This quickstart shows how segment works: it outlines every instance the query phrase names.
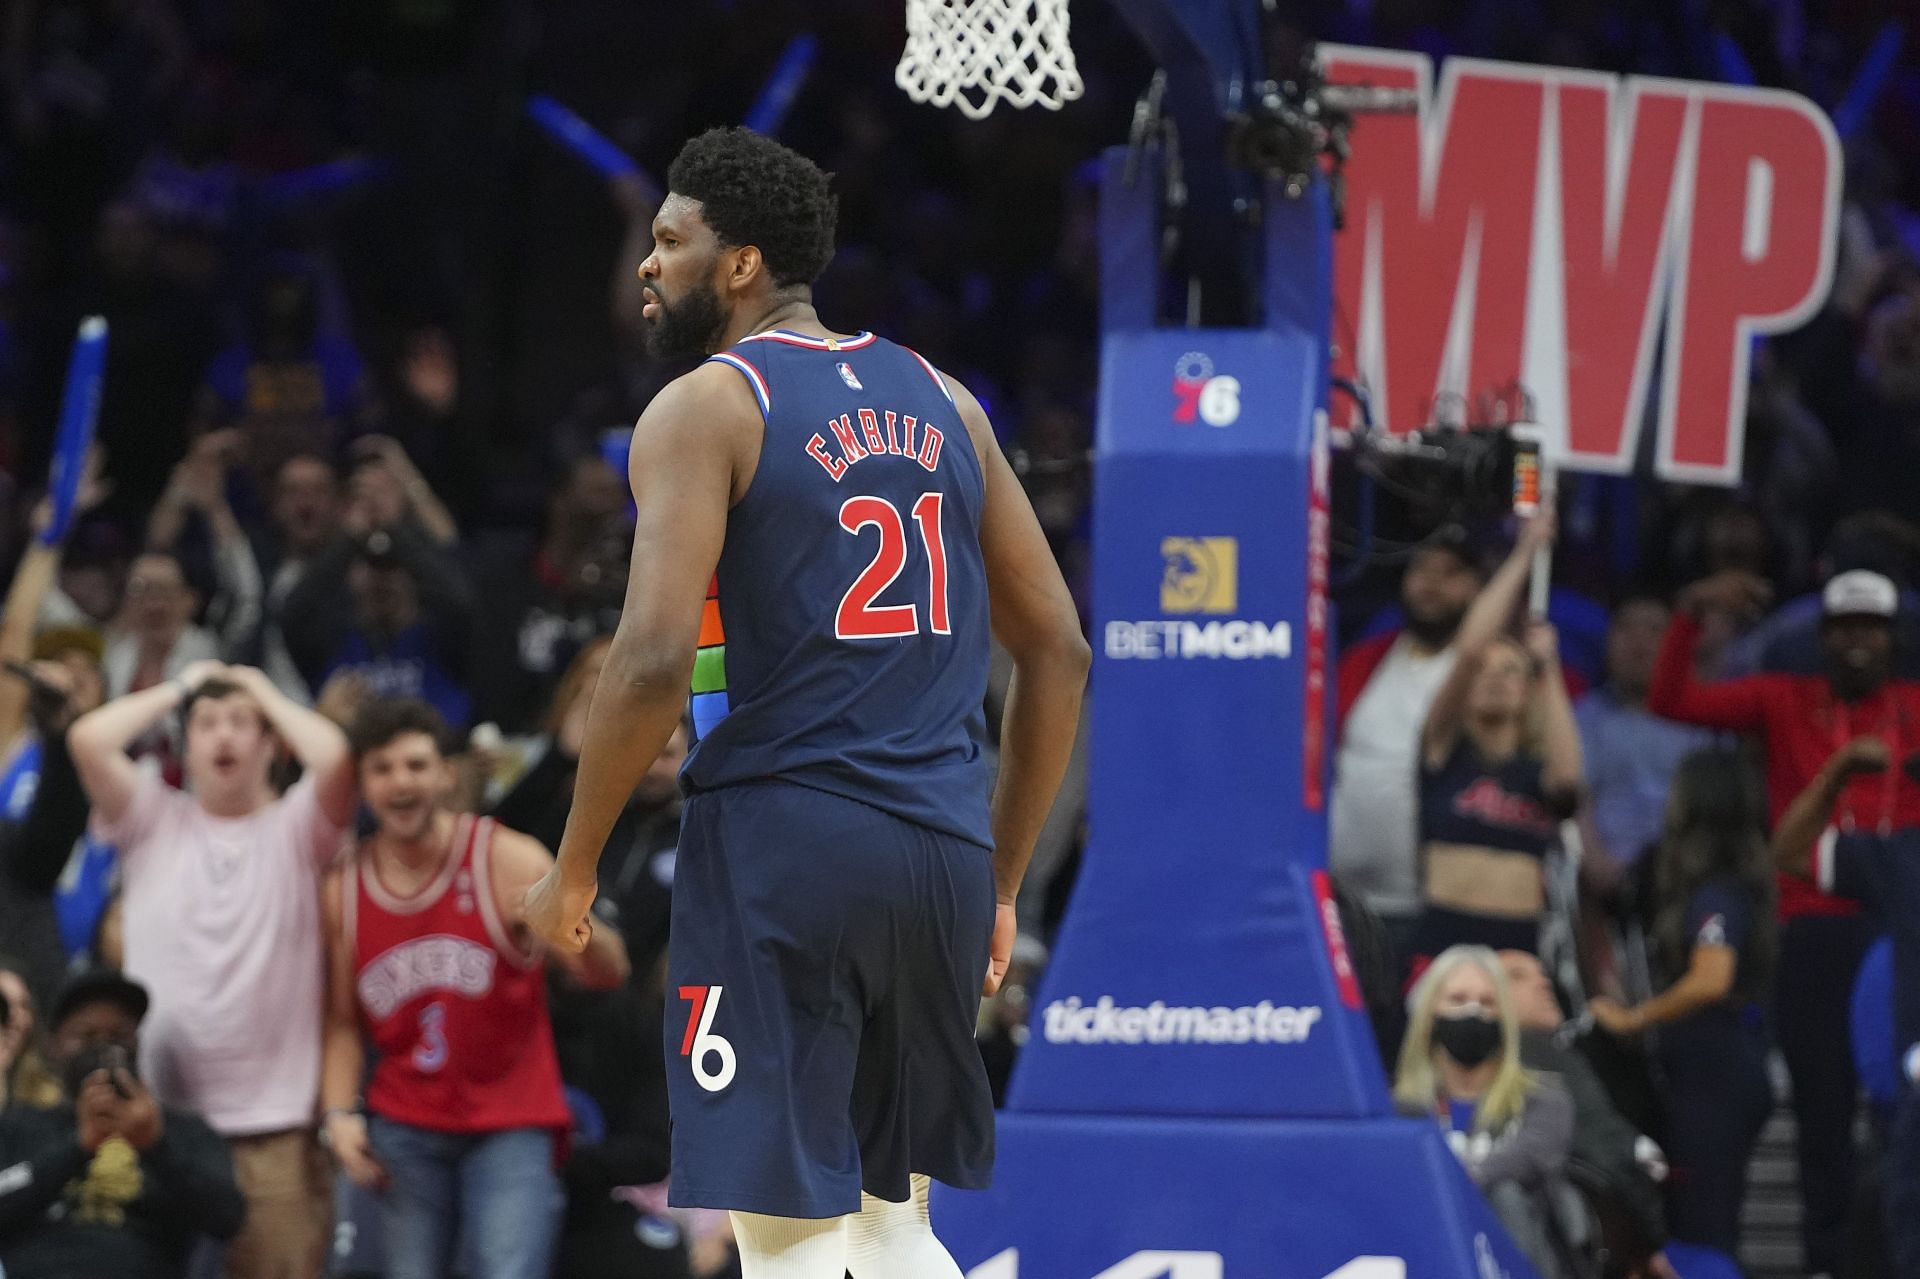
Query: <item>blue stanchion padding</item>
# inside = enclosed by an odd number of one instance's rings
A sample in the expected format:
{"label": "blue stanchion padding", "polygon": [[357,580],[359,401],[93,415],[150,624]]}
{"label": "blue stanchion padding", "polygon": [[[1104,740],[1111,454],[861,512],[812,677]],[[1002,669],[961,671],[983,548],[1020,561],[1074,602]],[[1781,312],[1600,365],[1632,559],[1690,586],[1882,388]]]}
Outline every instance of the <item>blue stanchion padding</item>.
{"label": "blue stanchion padding", "polygon": [[1117,1119],[1006,1114],[999,1128],[999,1164],[991,1191],[960,1192],[934,1187],[933,1226],[969,1279],[1497,1279],[1534,1275],[1431,1123],[1397,1118],[1351,1121]]}
{"label": "blue stanchion padding", "polygon": [[1853,138],[1870,117],[1873,106],[1885,88],[1896,64],[1905,39],[1905,26],[1896,19],[1885,24],[1871,45],[1845,95],[1832,113],[1832,121],[1836,132],[1843,141]]}
{"label": "blue stanchion padding", "polygon": [[64,538],[70,529],[79,488],[96,428],[107,354],[108,326],[104,317],[92,316],[81,322],[70,358],[49,478],[52,518],[41,539],[50,545]]}
{"label": "blue stanchion padding", "polygon": [[1385,1279],[1531,1274],[1431,1124],[1392,1117],[1380,1061],[1325,877],[1328,714],[1333,653],[1326,651],[1326,381],[1332,240],[1325,187],[1292,201],[1270,187],[1263,209],[1262,329],[1157,329],[1159,213],[1150,179],[1130,184],[1122,155],[1110,151],[1102,168],[1102,379],[1096,442],[1089,843],[1002,1112],[994,1188],[940,1195],[933,1222],[973,1279]]}
{"label": "blue stanchion padding", "polygon": [[1305,798],[1318,762],[1304,747],[1314,723],[1307,714],[1309,485],[1323,350],[1311,335],[1265,330],[1150,331],[1110,335],[1104,348],[1095,504],[1093,767],[1089,798],[1092,840],[1037,1003],[1032,1037],[1013,1080],[1008,1104],[1025,1112],[1270,1117],[1386,1114],[1388,1106],[1374,1040],[1350,978],[1343,985],[1312,872],[1324,866],[1324,812]]}
{"label": "blue stanchion padding", "polygon": [[810,73],[818,51],[818,39],[811,33],[801,33],[790,41],[766,81],[743,122],[745,128],[770,137],[777,134]]}
{"label": "blue stanchion padding", "polygon": [[636,172],[639,165],[616,144],[565,105],[548,95],[534,95],[527,100],[526,109],[530,118],[560,144],[605,177],[611,179]]}

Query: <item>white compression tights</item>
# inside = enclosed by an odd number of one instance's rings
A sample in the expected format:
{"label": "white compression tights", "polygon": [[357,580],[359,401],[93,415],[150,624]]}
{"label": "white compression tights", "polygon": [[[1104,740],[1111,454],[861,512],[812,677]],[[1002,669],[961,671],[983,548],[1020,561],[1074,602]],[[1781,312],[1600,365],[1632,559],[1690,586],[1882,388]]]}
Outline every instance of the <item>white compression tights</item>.
{"label": "white compression tights", "polygon": [[863,1193],[861,1212],[848,1220],[847,1266],[854,1279],[963,1279],[958,1266],[931,1230],[928,1205],[930,1179],[918,1173],[911,1178],[911,1194],[907,1203],[890,1203]]}
{"label": "white compression tights", "polygon": [[742,1279],[844,1279],[847,1244],[846,1217],[826,1219],[797,1219],[734,1211],[730,1215],[741,1263]]}
{"label": "white compression tights", "polygon": [[961,1271],[931,1230],[928,1209],[929,1178],[916,1174],[908,1202],[894,1204],[862,1194],[862,1210],[854,1216],[822,1220],[795,1219],[740,1212],[730,1213],[741,1258],[743,1279],[840,1279],[849,1271],[855,1279],[962,1279]]}

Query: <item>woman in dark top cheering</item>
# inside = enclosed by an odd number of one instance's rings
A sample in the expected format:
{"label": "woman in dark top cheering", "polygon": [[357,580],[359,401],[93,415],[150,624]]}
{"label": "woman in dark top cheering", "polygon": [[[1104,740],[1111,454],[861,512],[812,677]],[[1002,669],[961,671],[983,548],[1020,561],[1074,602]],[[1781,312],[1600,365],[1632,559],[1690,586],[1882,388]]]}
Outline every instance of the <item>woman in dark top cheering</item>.
{"label": "woman in dark top cheering", "polygon": [[[1560,669],[1557,635],[1548,622],[1531,621],[1523,644],[1503,637],[1461,654],[1432,705],[1423,732],[1419,805],[1424,906],[1415,953],[1429,957],[1459,943],[1535,952],[1547,893],[1543,860],[1556,841],[1559,822],[1576,811],[1582,787],[1581,745]],[[1472,607],[1488,606],[1485,593]]]}
{"label": "woman in dark top cheering", "polygon": [[1668,1180],[1669,1230],[1675,1239],[1736,1253],[1747,1164],[1773,1101],[1767,1066],[1768,1045],[1761,1007],[1775,956],[1774,884],[1759,785],[1744,760],[1731,752],[1707,751],[1688,756],[1674,776],[1665,833],[1653,856],[1654,887],[1650,933],[1663,990],[1633,1009],[1603,996],[1590,1003],[1597,1024],[1617,1036],[1635,1036],[1658,1028],[1657,1056],[1667,1083],[1668,1119],[1665,1146],[1674,1174]]}

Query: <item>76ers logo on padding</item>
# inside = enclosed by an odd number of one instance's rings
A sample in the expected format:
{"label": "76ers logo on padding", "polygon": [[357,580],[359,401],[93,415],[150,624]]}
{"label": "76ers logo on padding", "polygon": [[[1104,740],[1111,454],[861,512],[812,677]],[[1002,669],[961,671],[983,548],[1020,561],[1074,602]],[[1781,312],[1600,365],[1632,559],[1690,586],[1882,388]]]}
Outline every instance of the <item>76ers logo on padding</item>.
{"label": "76ers logo on padding", "polygon": [[1182,355],[1176,363],[1172,388],[1175,399],[1173,422],[1183,425],[1192,424],[1197,418],[1214,427],[1230,426],[1240,415],[1240,382],[1236,377],[1216,374],[1213,362],[1204,352],[1193,351]]}
{"label": "76ers logo on padding", "polygon": [[[680,986],[678,993],[680,999],[691,1002],[691,1007],[680,1055],[689,1058],[695,1081],[708,1092],[720,1092],[727,1088],[735,1077],[737,1065],[735,1050],[728,1040],[711,1032],[724,987],[711,986]],[[719,1069],[710,1071],[706,1068],[709,1056],[719,1058]]]}
{"label": "76ers logo on padding", "polygon": [[848,362],[842,361],[836,364],[837,371],[844,382],[852,389],[857,391],[865,389]]}

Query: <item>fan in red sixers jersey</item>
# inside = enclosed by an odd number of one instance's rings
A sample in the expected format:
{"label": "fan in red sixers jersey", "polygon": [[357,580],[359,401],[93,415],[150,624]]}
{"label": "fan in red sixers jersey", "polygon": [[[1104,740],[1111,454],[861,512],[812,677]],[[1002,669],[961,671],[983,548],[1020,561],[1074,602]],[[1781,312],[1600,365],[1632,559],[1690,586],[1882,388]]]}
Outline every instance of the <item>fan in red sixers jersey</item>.
{"label": "fan in red sixers jersey", "polygon": [[[456,1239],[481,1268],[477,1279],[538,1279],[549,1272],[562,1199],[554,1169],[555,1140],[570,1126],[548,1017],[543,952],[522,923],[519,902],[552,861],[538,841],[491,821],[446,810],[454,772],[442,750],[447,728],[432,707],[413,699],[387,699],[364,710],[351,734],[363,796],[377,829],[329,879],[323,897],[329,953],[329,992],[321,1089],[324,1136],[349,1178],[365,1188],[381,1188],[387,1253],[394,1275],[443,1275]],[[626,981],[629,963],[617,929],[605,929],[584,952],[558,959],[588,987],[610,989]],[[356,1100],[369,1041],[376,1054],[363,1108]]]}

